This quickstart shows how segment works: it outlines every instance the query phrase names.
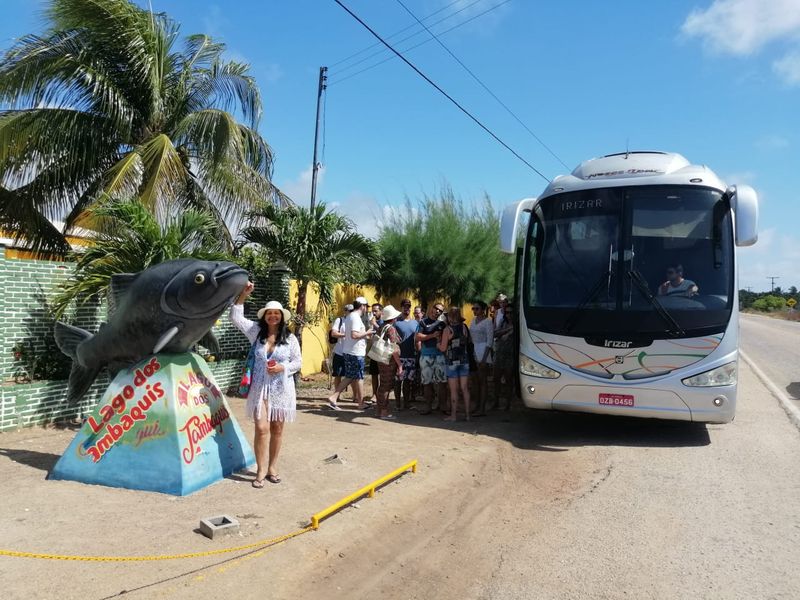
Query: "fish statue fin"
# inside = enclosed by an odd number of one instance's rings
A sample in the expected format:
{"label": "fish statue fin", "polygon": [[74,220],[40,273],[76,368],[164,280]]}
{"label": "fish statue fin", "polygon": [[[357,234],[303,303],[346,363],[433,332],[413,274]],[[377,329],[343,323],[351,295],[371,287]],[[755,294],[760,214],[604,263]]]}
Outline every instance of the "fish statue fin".
{"label": "fish statue fin", "polygon": [[179,332],[180,328],[178,325],[174,325],[164,332],[158,340],[155,345],[153,349],[152,353],[155,354],[162,350],[172,339],[175,335]]}
{"label": "fish statue fin", "polygon": [[57,345],[64,354],[74,359],[76,355],[76,349],[79,344],[91,338],[93,334],[80,328],[59,321],[55,323],[54,336]]}
{"label": "fish statue fin", "polygon": [[220,346],[218,341],[216,337],[210,329],[203,337],[198,340],[198,343],[210,351],[211,354],[218,354],[220,351]]}
{"label": "fish statue fin", "polygon": [[100,370],[100,367],[92,368],[87,368],[80,365],[77,361],[73,361],[69,377],[67,403],[71,406],[76,405],[89,389],[95,380]]}
{"label": "fish statue fin", "polygon": [[111,282],[108,295],[108,315],[109,319],[113,315],[120,303],[123,295],[125,294],[135,279],[138,277],[139,273],[119,273],[111,275]]}

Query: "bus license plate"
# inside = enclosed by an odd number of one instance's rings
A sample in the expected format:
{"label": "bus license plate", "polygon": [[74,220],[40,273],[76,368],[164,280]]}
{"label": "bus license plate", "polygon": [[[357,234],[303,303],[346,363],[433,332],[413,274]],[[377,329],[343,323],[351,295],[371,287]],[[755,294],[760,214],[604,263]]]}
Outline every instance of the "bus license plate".
{"label": "bus license plate", "polygon": [[614,406],[633,407],[635,403],[634,402],[634,395],[618,394],[613,394],[601,393],[599,396],[599,404],[604,405]]}

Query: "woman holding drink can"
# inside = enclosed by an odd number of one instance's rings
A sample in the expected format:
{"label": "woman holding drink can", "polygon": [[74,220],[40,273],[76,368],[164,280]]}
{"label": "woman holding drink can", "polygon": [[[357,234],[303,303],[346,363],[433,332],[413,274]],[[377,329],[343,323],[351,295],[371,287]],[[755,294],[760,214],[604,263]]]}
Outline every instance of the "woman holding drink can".
{"label": "woman holding drink can", "polygon": [[252,483],[254,488],[263,488],[265,480],[277,484],[281,481],[277,471],[277,461],[281,446],[284,421],[294,421],[296,414],[296,396],[293,375],[301,369],[301,354],[299,344],[295,336],[288,331],[289,312],[278,301],[271,301],[258,311],[256,322],[244,318],[243,304],[253,291],[253,283],[249,282],[231,307],[230,316],[235,326],[246,335],[255,348],[255,361],[253,366],[252,379],[246,402],[246,412],[255,422],[254,449],[257,466],[256,476]]}

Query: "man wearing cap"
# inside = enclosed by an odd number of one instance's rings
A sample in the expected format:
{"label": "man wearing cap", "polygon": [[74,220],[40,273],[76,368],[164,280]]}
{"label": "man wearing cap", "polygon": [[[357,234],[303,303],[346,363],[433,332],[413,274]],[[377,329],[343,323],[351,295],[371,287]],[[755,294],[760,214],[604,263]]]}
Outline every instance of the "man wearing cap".
{"label": "man wearing cap", "polygon": [[363,384],[367,339],[373,334],[373,330],[366,328],[363,319],[368,306],[368,301],[364,297],[358,296],[353,303],[354,310],[349,313],[345,320],[345,335],[343,344],[344,364],[344,377],[336,387],[333,394],[328,398],[328,406],[336,411],[340,409],[337,403],[340,395],[351,382],[355,382],[354,399],[359,409],[363,409]]}
{"label": "man wearing cap", "polygon": [[[330,331],[330,337],[336,340],[333,351],[331,370],[334,378],[334,387],[338,386],[344,374],[344,349],[345,327],[345,319],[354,309],[352,304],[346,304],[343,308],[343,315],[336,318],[332,324]],[[351,384],[355,395],[355,383]]]}
{"label": "man wearing cap", "polygon": [[397,318],[394,325],[400,336],[400,358],[402,366],[402,372],[398,377],[395,387],[395,399],[398,411],[410,407],[412,386],[416,373],[416,353],[415,338],[419,325],[411,315],[412,302],[408,299],[402,299],[401,304],[401,316]]}

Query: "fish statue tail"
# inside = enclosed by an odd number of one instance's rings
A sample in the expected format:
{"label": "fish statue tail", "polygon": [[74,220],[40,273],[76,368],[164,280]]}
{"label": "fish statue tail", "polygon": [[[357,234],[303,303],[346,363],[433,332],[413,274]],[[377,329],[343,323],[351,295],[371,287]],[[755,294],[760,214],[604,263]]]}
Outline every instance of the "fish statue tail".
{"label": "fish statue tail", "polygon": [[68,405],[73,406],[78,403],[88,390],[98,375],[100,368],[86,368],[82,366],[75,360],[70,371],[67,398]]}
{"label": "fish statue tail", "polygon": [[67,400],[69,405],[74,405],[81,399],[91,386],[99,373],[100,367],[86,367],[80,364],[76,353],[77,346],[92,337],[91,333],[80,328],[66,324],[62,322],[57,322],[54,331],[55,341],[61,351],[68,356],[72,358],[73,362],[69,377]]}
{"label": "fish statue tail", "polygon": [[76,349],[79,344],[91,338],[93,334],[80,328],[57,321],[54,330],[54,337],[57,345],[62,352],[74,360],[76,359]]}

